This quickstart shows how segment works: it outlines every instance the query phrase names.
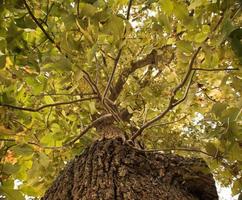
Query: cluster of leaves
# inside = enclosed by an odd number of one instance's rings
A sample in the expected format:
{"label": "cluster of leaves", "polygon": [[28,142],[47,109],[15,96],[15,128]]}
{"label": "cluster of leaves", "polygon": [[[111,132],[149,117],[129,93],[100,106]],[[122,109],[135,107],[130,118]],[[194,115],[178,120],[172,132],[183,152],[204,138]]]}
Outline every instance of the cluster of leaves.
{"label": "cluster of leaves", "polygon": [[[92,126],[93,117],[108,112],[118,121],[117,125],[124,129],[131,138],[142,140],[147,147],[179,152],[184,155],[201,156],[207,160],[217,179],[226,185],[233,185],[233,194],[239,194],[242,188],[242,163],[241,94],[242,82],[241,75],[242,55],[241,0],[130,0],[50,0],[44,1],[28,0],[0,0],[0,161],[0,198],[15,199],[24,199],[24,195],[36,197],[41,196],[58,172],[68,160],[80,152],[98,136]],[[128,121],[120,121],[118,112],[123,109],[127,109],[132,116]],[[18,189],[14,189],[15,180],[21,180],[22,184]],[[89,131],[85,136],[83,130]],[[131,136],[136,131],[135,137]]]}

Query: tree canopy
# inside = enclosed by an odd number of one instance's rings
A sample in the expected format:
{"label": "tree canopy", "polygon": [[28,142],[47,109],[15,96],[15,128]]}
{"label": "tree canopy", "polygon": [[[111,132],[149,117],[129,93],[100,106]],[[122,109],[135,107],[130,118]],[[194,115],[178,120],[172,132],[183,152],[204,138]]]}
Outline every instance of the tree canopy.
{"label": "tree canopy", "polygon": [[[126,132],[128,140],[142,142],[147,149],[175,152],[182,155],[202,157],[206,160],[216,179],[225,186],[232,185],[233,194],[239,194],[242,189],[242,150],[241,105],[242,79],[241,75],[242,57],[242,29],[241,0],[48,0],[44,1],[28,0],[0,0],[0,171],[0,193],[8,199],[24,199],[24,195],[38,197],[42,195],[66,162],[81,152],[86,146],[99,137],[94,129],[96,124],[112,118],[116,126]],[[22,185],[14,189],[15,180],[20,180]]]}

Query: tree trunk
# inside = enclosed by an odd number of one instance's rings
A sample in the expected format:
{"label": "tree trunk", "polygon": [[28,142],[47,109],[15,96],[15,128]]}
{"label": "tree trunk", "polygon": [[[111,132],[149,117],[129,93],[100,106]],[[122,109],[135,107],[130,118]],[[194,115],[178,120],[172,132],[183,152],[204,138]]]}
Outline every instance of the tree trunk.
{"label": "tree trunk", "polygon": [[105,139],[101,141],[96,141],[80,155],[75,157],[65,168],[47,191],[42,200],[133,200],[213,200],[218,199],[214,180],[211,174],[203,172],[209,169],[203,160],[192,158],[189,159],[174,155],[168,154],[152,153],[137,149],[127,144],[123,144],[123,141],[120,137],[115,139]]}

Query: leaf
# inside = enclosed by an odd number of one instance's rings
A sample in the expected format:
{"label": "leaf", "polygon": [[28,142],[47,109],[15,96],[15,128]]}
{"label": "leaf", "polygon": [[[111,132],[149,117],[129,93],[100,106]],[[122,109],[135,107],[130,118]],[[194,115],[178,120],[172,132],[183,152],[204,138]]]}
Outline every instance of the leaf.
{"label": "leaf", "polygon": [[16,24],[18,27],[26,29],[26,28],[31,29],[35,29],[37,26],[36,25],[30,17],[31,16],[24,15],[23,17],[15,19]]}
{"label": "leaf", "polygon": [[242,188],[242,179],[241,178],[237,178],[234,182],[232,188],[232,194],[235,195],[241,192]]}
{"label": "leaf", "polygon": [[160,6],[161,4],[162,11],[164,11],[167,15],[171,15],[172,12],[174,7],[172,1],[170,0],[159,0]]}
{"label": "leaf", "polygon": [[213,106],[212,111],[217,117],[221,117],[222,116],[222,112],[226,109],[227,105],[228,104],[222,103],[217,103]]}
{"label": "leaf", "polygon": [[25,200],[24,196],[23,195],[20,191],[8,188],[1,187],[0,190],[7,198],[9,200]]}
{"label": "leaf", "polygon": [[242,161],[242,155],[241,157],[242,153],[242,147],[240,147],[240,146],[236,141],[233,145],[232,143],[232,147],[229,148],[228,155],[230,160],[233,161],[237,161],[235,160],[239,161]]}
{"label": "leaf", "polygon": [[108,34],[112,34],[114,38],[114,40],[119,40],[122,36],[124,32],[124,25],[123,20],[119,17],[114,15],[112,16],[108,19],[108,22],[104,24],[103,29],[104,33]]}
{"label": "leaf", "polygon": [[6,55],[0,55],[0,69],[3,69],[5,67],[6,63]]}
{"label": "leaf", "polygon": [[187,41],[181,40],[177,42],[176,45],[180,50],[181,52],[188,53],[192,53],[193,52],[193,48],[191,44],[192,43]]}
{"label": "leaf", "polygon": [[95,13],[97,10],[93,5],[89,4],[89,2],[87,3],[80,3],[80,12],[83,16],[92,17]]}
{"label": "leaf", "polygon": [[53,97],[48,96],[44,96],[44,100],[46,104],[51,104],[55,103],[53,99],[51,98]]}
{"label": "leaf", "polygon": [[206,25],[203,25],[201,31],[195,35],[195,42],[199,42],[198,43],[204,42],[204,41],[207,37],[210,32],[210,26]]}
{"label": "leaf", "polygon": [[188,7],[189,10],[192,10],[203,5],[207,5],[209,2],[206,0],[194,0]]}
{"label": "leaf", "polygon": [[38,153],[39,157],[39,162],[44,168],[48,168],[49,164],[50,164],[50,160],[48,156],[45,154],[41,152]]}
{"label": "leaf", "polygon": [[11,175],[19,171],[20,167],[18,164],[13,164],[7,163],[2,165],[3,169],[2,168],[3,173],[5,173],[9,175]]}
{"label": "leaf", "polygon": [[14,155],[21,156],[28,156],[34,153],[34,151],[32,147],[33,146],[31,146],[27,144],[19,144],[21,145],[17,145],[13,147],[12,146],[12,151],[16,154]]}
{"label": "leaf", "polygon": [[218,148],[212,143],[207,143],[205,148],[207,152],[211,155],[215,156],[218,152]]}

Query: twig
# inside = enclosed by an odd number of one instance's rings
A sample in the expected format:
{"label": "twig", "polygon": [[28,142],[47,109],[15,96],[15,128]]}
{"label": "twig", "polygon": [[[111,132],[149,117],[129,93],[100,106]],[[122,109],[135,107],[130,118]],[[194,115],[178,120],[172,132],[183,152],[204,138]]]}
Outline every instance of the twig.
{"label": "twig", "polygon": [[160,153],[163,151],[185,151],[192,152],[201,153],[206,155],[210,157],[217,158],[217,155],[212,155],[202,150],[194,148],[180,147],[176,147],[178,148],[170,148],[156,149],[144,150],[140,149],[140,151],[155,153],[155,152]]}
{"label": "twig", "polygon": [[214,69],[200,68],[193,68],[193,70],[202,71],[228,71],[239,70],[239,68],[220,68]]}
{"label": "twig", "polygon": [[42,25],[37,19],[34,15],[29,6],[26,0],[23,0],[23,2],[28,11],[29,14],[33,20],[36,24],[42,31],[51,43],[55,45],[55,47],[59,50],[60,54],[62,52],[60,46],[56,44],[54,40],[48,33],[44,28]]}
{"label": "twig", "polygon": [[153,126],[148,127],[149,129],[154,127],[161,126],[165,126],[171,124],[173,124],[182,120],[186,118],[188,116],[184,116],[176,120],[164,123],[152,125]]}
{"label": "twig", "polygon": [[111,118],[113,118],[113,115],[109,113],[110,114],[106,114],[100,117],[95,120],[90,124],[83,130],[80,133],[80,134],[69,142],[64,145],[65,147],[68,146],[69,146],[73,144],[78,140],[92,128],[96,126],[98,124],[102,122]]}
{"label": "twig", "polygon": [[[67,147],[61,146],[60,147],[54,146],[44,146],[40,144],[33,142],[27,142],[27,144],[36,146],[42,149],[47,149],[58,150],[66,148]],[[14,139],[9,139],[1,138],[0,141],[9,142],[16,142],[16,143],[18,142]]]}
{"label": "twig", "polygon": [[128,6],[126,19],[129,20],[131,7],[132,5],[133,0],[129,0],[129,5]]}
{"label": "twig", "polygon": [[32,97],[36,97],[51,96],[75,96],[84,97],[82,96],[96,95],[93,93],[82,93],[78,94],[64,93],[41,93],[43,94],[35,95],[29,95]]}
{"label": "twig", "polygon": [[208,95],[204,89],[202,90],[204,95],[211,101],[215,103],[217,103],[217,101],[212,98]]}
{"label": "twig", "polygon": [[119,49],[117,57],[115,59],[113,69],[110,77],[109,78],[107,85],[104,91],[103,97],[102,98],[102,102],[104,102],[104,100],[108,92],[111,85],[111,83],[113,79],[118,63],[122,52],[122,48],[120,49]]}
{"label": "twig", "polygon": [[71,101],[64,102],[60,102],[49,104],[44,105],[37,108],[34,108],[22,107],[8,104],[0,103],[0,106],[20,110],[32,112],[38,112],[43,109],[50,107],[56,107],[56,106],[72,104],[80,102],[90,100],[99,98],[96,96],[93,97],[88,97],[84,98]]}
{"label": "twig", "polygon": [[196,71],[192,71],[190,80],[187,86],[184,94],[182,99],[179,100],[173,103],[173,107],[174,107],[179,104],[183,102],[186,98],[187,96],[192,83],[192,81]]}
{"label": "twig", "polygon": [[80,6],[79,3],[80,5],[80,0],[77,0],[77,17],[80,17]]}
{"label": "twig", "polygon": [[[91,123],[85,128],[80,132],[80,134],[70,141],[62,146],[58,147],[54,146],[43,146],[40,144],[33,142],[26,142],[29,144],[37,146],[44,149],[52,149],[54,150],[67,148],[67,147],[72,145],[84,135],[92,128],[99,124],[99,123],[103,123],[102,122],[113,118],[113,115],[109,113],[110,114],[107,114],[103,115],[95,120]],[[13,139],[6,139],[2,138],[4,139],[0,139],[0,141],[15,142],[17,141]]]}

